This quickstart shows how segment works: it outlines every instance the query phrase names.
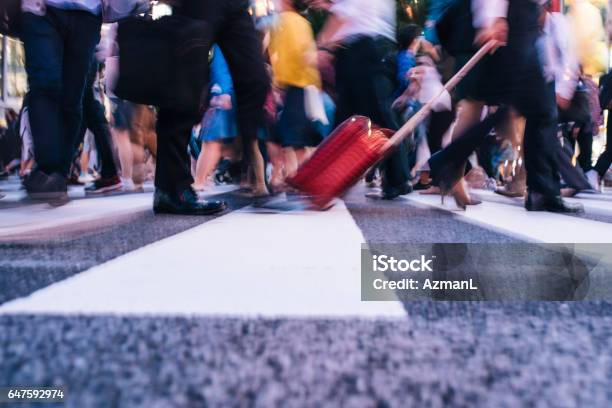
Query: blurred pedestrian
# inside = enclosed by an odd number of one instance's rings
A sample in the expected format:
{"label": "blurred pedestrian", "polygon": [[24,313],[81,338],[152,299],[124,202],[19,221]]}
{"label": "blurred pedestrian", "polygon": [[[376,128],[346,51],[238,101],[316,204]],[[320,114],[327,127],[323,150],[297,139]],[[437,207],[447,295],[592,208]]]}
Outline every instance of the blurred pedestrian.
{"label": "blurred pedestrian", "polygon": [[[89,129],[95,142],[87,145],[95,147],[100,173],[100,177],[94,181],[92,185],[86,187],[86,193],[93,194],[100,194],[121,189],[122,185],[114,156],[114,144],[112,138],[110,126],[106,117],[105,108],[101,101],[102,97],[102,88],[98,79],[98,74],[100,70],[100,63],[94,58],[88,77],[84,95],[83,107],[84,111],[84,118],[81,130],[82,135]],[[85,167],[82,171],[87,172],[86,166],[81,167]]]}
{"label": "blurred pedestrian", "polygon": [[197,191],[204,191],[209,180],[222,157],[222,152],[224,144],[232,142],[238,135],[235,101],[232,78],[221,49],[216,44],[212,50],[212,55],[210,71],[210,93],[211,97],[209,108],[202,121],[201,129],[198,136],[202,145],[201,153],[198,157],[193,187]]}
{"label": "blurred pedestrian", "polygon": [[67,178],[80,130],[83,111],[83,94],[95,47],[100,39],[102,0],[24,0],[21,27],[21,38],[24,42],[29,90],[29,112],[36,159],[36,168],[23,184],[31,197],[52,198],[66,197],[67,191]]}
{"label": "blurred pedestrian", "polygon": [[[546,211],[566,213],[575,213],[583,211],[583,206],[568,204],[561,197],[559,171],[557,129],[557,113],[554,83],[546,80],[537,45],[541,35],[541,7],[544,2],[537,0],[471,0],[471,8],[477,33],[474,41],[481,46],[493,40],[498,50],[481,65],[480,74],[475,77],[471,87],[467,89],[472,99],[493,104],[511,104],[526,118],[525,139],[524,143],[528,193],[525,204],[528,211]],[[484,121],[471,127],[453,143],[430,159],[430,165],[444,192],[452,192],[464,173],[466,158],[485,138],[493,125],[507,117],[506,109],[500,109]],[[465,208],[464,196],[454,195],[459,206]]]}
{"label": "blurred pedestrian", "polygon": [[[369,117],[376,125],[391,129],[398,129],[398,124],[391,108],[393,100],[395,67],[393,63],[396,50],[396,3],[392,0],[337,0],[329,9],[331,14],[319,38],[319,48],[328,54],[327,58],[335,59],[336,87],[338,98],[335,124],[339,124],[353,115],[363,115]],[[391,200],[413,191],[409,181],[409,172],[406,147],[403,143],[399,148],[390,155],[381,166],[383,178],[381,198]]]}
{"label": "blurred pedestrian", "polygon": [[[222,2],[214,0],[182,0],[178,2],[173,2],[176,15],[205,21],[209,25],[212,35],[211,42],[218,44],[228,62],[233,77],[236,96],[239,131],[244,146],[251,146],[257,139],[257,132],[265,125],[264,106],[269,87],[269,81],[264,65],[261,41],[250,14],[248,0],[226,0]],[[226,203],[217,201],[201,202],[192,187],[193,182],[187,150],[193,126],[201,119],[196,113],[178,111],[173,109],[161,108],[158,114],[158,157],[155,180],[156,190],[154,204],[154,210],[158,213],[189,214],[205,215],[222,211],[226,208]],[[245,159],[250,163],[254,158],[250,149],[244,148]]]}
{"label": "blurred pedestrian", "polygon": [[299,166],[304,163],[309,156],[309,147],[317,146],[323,138],[315,124],[316,119],[309,114],[309,104],[319,106],[323,111],[323,104],[321,91],[322,85],[317,63],[317,48],[312,28],[308,20],[301,15],[307,8],[307,3],[301,0],[281,0],[280,5],[280,13],[278,23],[271,31],[270,38],[269,54],[275,83],[281,94],[282,106],[278,124],[278,134],[284,150],[284,166],[287,177],[295,174]]}

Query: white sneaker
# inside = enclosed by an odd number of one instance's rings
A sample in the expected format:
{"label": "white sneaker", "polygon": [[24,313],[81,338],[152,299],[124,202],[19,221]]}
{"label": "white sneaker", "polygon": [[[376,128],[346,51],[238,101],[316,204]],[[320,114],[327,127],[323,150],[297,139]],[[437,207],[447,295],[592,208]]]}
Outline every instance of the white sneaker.
{"label": "white sneaker", "polygon": [[123,179],[122,177],[122,186],[123,184],[122,190],[126,193],[139,193],[144,192],[144,186],[141,184],[136,184],[130,179]]}
{"label": "white sneaker", "polygon": [[87,173],[81,173],[78,180],[80,182],[85,184],[93,182],[95,180],[93,176]]}
{"label": "white sneaker", "polygon": [[595,170],[591,170],[585,174],[589,182],[589,183],[593,189],[594,190],[601,193],[602,192],[601,181],[599,177],[599,175]]}

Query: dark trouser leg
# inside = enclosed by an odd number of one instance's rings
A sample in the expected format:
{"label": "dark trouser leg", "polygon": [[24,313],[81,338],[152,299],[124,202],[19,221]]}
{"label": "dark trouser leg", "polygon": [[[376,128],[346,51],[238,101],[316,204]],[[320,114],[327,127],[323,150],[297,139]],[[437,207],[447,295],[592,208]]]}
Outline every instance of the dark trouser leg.
{"label": "dark trouser leg", "polygon": [[582,190],[587,190],[591,188],[587,178],[581,168],[574,166],[572,162],[572,156],[567,153],[563,148],[560,143],[557,143],[557,165],[559,173],[568,187],[579,191]]}
{"label": "dark trouser leg", "polygon": [[455,116],[455,112],[451,111],[444,111],[440,112],[432,112],[427,135],[428,146],[432,155],[442,149],[442,141],[444,136],[454,121]]}
{"label": "dark trouser leg", "polygon": [[157,127],[158,148],[155,183],[156,187],[170,194],[177,193],[191,186],[193,179],[191,174],[190,161],[187,148],[191,135],[192,128],[199,121],[198,117],[191,114],[187,114],[166,109],[160,109],[158,116]]}
{"label": "dark trouser leg", "polygon": [[258,130],[265,126],[264,106],[270,87],[270,80],[265,68],[261,42],[259,35],[254,26],[252,19],[247,10],[248,2],[242,1],[235,1],[217,37],[217,41],[227,60],[234,84],[237,103],[238,124],[243,143],[243,151],[248,161],[251,143],[256,140]]}
{"label": "dark trouser leg", "polygon": [[593,124],[590,122],[581,126],[580,131],[578,135],[578,143],[580,151],[578,158],[578,162],[583,171],[586,172],[590,171],[592,168],[592,159],[593,151],[592,153],[593,137]]}
{"label": "dark trouser leg", "polygon": [[549,196],[560,196],[560,182],[558,172],[558,156],[560,149],[559,142],[555,139],[556,125],[556,121],[552,121],[541,117],[527,117],[526,123],[524,147],[525,155],[525,164],[527,172],[527,185],[530,191],[537,192]]}
{"label": "dark trouser leg", "polygon": [[[465,174],[465,166],[469,157],[476,148],[483,144],[486,138],[494,127],[502,120],[507,117],[507,110],[502,108],[487,117],[485,120],[474,125],[456,139],[444,149],[436,153],[430,158],[429,162],[431,169],[431,176],[435,179],[441,175],[447,177],[451,172],[454,176],[456,180],[444,180],[446,185],[452,185],[458,181]],[[445,169],[456,169],[456,171],[448,172],[442,170]]]}
{"label": "dark trouser leg", "polygon": [[[336,69],[337,88],[339,100],[336,117],[336,125],[354,115],[363,115],[371,118],[374,123],[380,126],[391,129],[397,129],[397,124],[391,108],[393,85],[385,70],[383,61],[384,47],[372,38],[363,38],[343,49],[337,54]],[[401,186],[409,180],[409,172],[406,148],[404,143],[382,163],[381,168],[383,176],[383,188],[389,188]]]}
{"label": "dark trouser leg", "polygon": [[62,81],[62,70],[64,46],[59,30],[57,22],[50,13],[43,17],[24,12],[22,20],[22,39],[24,43],[26,58],[26,69],[28,76],[29,93],[28,100],[29,114],[35,154],[38,169],[48,174],[62,172],[63,150],[63,128],[60,111],[61,107]]}
{"label": "dark trouser leg", "polygon": [[598,173],[601,178],[603,178],[612,164],[612,124],[609,115],[608,119],[607,128],[606,149],[602,155],[600,156],[594,169]]}
{"label": "dark trouser leg", "polygon": [[532,53],[522,57],[527,59],[525,68],[515,82],[517,87],[514,97],[516,109],[526,118],[526,124],[524,142],[525,165],[527,172],[527,186],[530,192],[536,192],[548,196],[560,196],[559,162],[558,155],[560,147],[557,137],[557,113],[554,83],[547,83],[543,77],[535,51],[530,52]]}
{"label": "dark trouser leg", "polygon": [[101,176],[107,178],[115,176],[118,174],[113,152],[113,144],[109,125],[105,115],[105,110],[102,104],[96,98],[94,92],[94,84],[97,74],[97,63],[94,63],[90,69],[89,76],[85,90],[83,105],[84,119],[80,138],[81,141],[86,129],[90,129],[94,136],[101,169]]}
{"label": "dark trouser leg", "polygon": [[101,18],[85,12],[71,11],[65,12],[69,27],[68,35],[65,39],[64,48],[63,71],[62,79],[63,83],[63,118],[65,126],[64,132],[64,173],[68,175],[74,152],[74,148],[80,133],[83,111],[83,97],[87,79],[96,45],[100,41]]}

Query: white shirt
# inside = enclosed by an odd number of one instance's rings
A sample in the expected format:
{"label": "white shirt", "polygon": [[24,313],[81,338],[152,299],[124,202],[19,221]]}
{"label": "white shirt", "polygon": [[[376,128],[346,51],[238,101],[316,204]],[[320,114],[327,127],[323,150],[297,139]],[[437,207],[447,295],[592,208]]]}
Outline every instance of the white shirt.
{"label": "white shirt", "polygon": [[[490,27],[497,18],[507,18],[509,0],[472,0],[472,10],[474,22],[474,26],[477,28],[483,28]],[[530,0],[541,5],[545,4],[548,0]]]}
{"label": "white shirt", "polygon": [[560,13],[548,13],[544,29],[544,59],[543,63],[545,76],[550,81],[555,80],[556,93],[565,99],[571,100],[574,94],[579,78],[579,65],[577,56],[575,52],[574,45],[571,41],[572,37],[566,17]]}
{"label": "white shirt", "polygon": [[338,31],[331,40],[331,42],[340,42],[345,39],[356,35],[377,36],[383,36],[395,41],[396,29],[396,3],[392,0],[339,0],[331,7],[331,12],[342,19],[345,23]]}
{"label": "white shirt", "polygon": [[497,18],[506,18],[508,10],[508,0],[472,0],[472,8],[474,27],[477,28],[485,28],[490,27]]}

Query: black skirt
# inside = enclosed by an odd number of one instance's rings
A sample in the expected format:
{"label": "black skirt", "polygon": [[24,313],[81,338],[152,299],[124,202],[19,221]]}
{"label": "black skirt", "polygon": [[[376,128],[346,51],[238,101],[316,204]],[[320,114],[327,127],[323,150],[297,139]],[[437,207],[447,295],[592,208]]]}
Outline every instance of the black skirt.
{"label": "black skirt", "polygon": [[315,125],[306,115],[304,96],[304,89],[296,87],[289,87],[286,91],[283,108],[278,123],[278,135],[283,147],[287,147],[300,148],[316,146],[323,140]]}

